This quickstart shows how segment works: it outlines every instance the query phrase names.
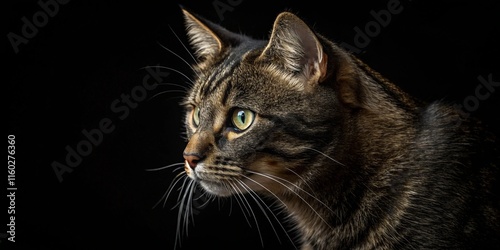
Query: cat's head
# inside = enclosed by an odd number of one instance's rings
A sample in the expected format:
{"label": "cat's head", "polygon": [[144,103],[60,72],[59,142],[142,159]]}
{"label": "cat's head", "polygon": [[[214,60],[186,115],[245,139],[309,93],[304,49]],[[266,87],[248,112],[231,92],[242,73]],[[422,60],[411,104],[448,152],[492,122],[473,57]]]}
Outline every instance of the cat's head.
{"label": "cat's head", "polygon": [[264,193],[276,193],[284,192],[306,180],[319,162],[329,161],[333,169],[337,162],[326,154],[331,154],[331,146],[341,140],[346,121],[341,116],[354,110],[362,105],[358,75],[349,55],[314,32],[299,17],[287,12],[281,13],[276,19],[269,41],[257,40],[232,32],[183,10],[187,28],[188,37],[199,62],[195,67],[195,78],[194,83],[183,103],[186,109],[185,123],[189,142],[184,150],[185,170],[188,176],[198,182],[207,192],[220,196],[229,196],[236,192],[245,193],[251,190]]}

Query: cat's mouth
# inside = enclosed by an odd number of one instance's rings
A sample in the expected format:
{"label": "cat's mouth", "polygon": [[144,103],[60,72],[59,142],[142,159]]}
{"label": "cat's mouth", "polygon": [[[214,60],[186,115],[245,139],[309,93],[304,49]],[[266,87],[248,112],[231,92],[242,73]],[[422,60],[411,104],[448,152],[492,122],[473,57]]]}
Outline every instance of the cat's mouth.
{"label": "cat's mouth", "polygon": [[186,173],[189,177],[199,183],[202,188],[209,193],[218,196],[225,197],[230,196],[236,192],[244,192],[244,190],[238,190],[242,188],[237,184],[244,173],[240,168],[234,167],[226,167],[217,166],[201,163],[199,163],[194,170],[187,168]]}
{"label": "cat's mouth", "polygon": [[250,192],[261,192],[259,191],[275,193],[284,188],[291,182],[274,175],[260,171],[236,166],[224,165],[214,165],[202,162],[199,162],[195,168],[189,168],[186,162],[186,174],[200,185],[207,193],[222,197],[227,197],[236,194],[242,194]]}

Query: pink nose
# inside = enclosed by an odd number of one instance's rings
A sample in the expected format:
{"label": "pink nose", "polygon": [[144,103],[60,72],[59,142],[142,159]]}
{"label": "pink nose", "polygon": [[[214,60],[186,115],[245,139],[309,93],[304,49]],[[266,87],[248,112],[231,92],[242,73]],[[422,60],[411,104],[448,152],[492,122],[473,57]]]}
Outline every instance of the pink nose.
{"label": "pink nose", "polygon": [[190,168],[193,170],[195,169],[198,162],[200,161],[201,157],[199,155],[192,153],[184,153],[183,155]]}

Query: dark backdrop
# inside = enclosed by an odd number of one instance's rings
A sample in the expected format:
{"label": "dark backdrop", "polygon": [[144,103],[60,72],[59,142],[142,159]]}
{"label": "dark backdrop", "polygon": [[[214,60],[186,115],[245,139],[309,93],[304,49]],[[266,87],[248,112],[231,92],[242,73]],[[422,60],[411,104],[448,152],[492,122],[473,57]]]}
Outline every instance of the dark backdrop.
{"label": "dark backdrop", "polygon": [[[177,188],[164,206],[152,207],[162,197],[176,174],[172,169],[151,172],[145,170],[181,162],[185,143],[182,137],[182,111],[178,104],[189,81],[178,72],[143,68],[147,66],[167,66],[191,76],[190,68],[176,56],[161,47],[166,47],[188,61],[193,61],[181,44],[187,44],[179,4],[171,1],[68,1],[42,0],[38,1],[16,1],[3,8],[2,15],[7,25],[3,33],[3,83],[6,87],[8,128],[4,136],[15,135],[16,161],[15,184],[9,187],[7,175],[8,165],[2,171],[3,190],[15,186],[15,245],[7,241],[9,197],[2,204],[0,222],[1,249],[8,245],[28,249],[94,249],[104,247],[115,249],[130,247],[142,249],[173,249],[177,222]],[[497,107],[500,99],[500,87],[493,88],[488,98],[477,99],[475,91],[482,79],[500,81],[498,58],[500,39],[497,1],[400,1],[398,11],[377,27],[375,17],[371,14],[390,9],[388,3],[397,5],[398,1],[331,1],[264,1],[234,0],[180,1],[183,6],[231,30],[259,38],[266,38],[278,13],[286,9],[296,13],[319,32],[337,42],[357,47],[354,53],[411,94],[426,101],[441,99],[454,104],[466,104],[465,111],[486,121],[494,129],[499,127]],[[266,249],[291,249],[291,244],[279,225],[274,222],[281,244],[261,209],[248,197],[255,213],[247,222],[236,200],[216,201],[194,212],[195,225],[190,223],[188,237],[183,237],[182,249],[196,249],[200,246],[210,249],[259,249],[261,245],[257,225],[260,229]],[[363,40],[356,36],[369,25],[371,34]],[[54,167],[68,170],[57,177]],[[155,76],[162,83],[156,87]]]}

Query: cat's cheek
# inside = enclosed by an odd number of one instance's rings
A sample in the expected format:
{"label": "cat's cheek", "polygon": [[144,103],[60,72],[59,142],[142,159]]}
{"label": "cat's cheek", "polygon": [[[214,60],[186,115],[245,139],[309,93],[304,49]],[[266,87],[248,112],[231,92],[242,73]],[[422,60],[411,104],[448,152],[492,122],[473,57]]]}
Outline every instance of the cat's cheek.
{"label": "cat's cheek", "polygon": [[270,192],[274,194],[281,193],[286,186],[290,182],[287,177],[287,168],[282,160],[276,159],[273,157],[262,157],[251,164],[247,167],[251,170],[247,172],[251,174],[249,176],[250,180],[247,179],[243,181],[253,190],[263,194],[269,194]]}
{"label": "cat's cheek", "polygon": [[283,160],[270,156],[266,156],[256,159],[251,165],[250,163],[249,169],[253,171],[261,173],[265,173],[273,175],[280,174],[281,170],[286,168],[283,163]]}

